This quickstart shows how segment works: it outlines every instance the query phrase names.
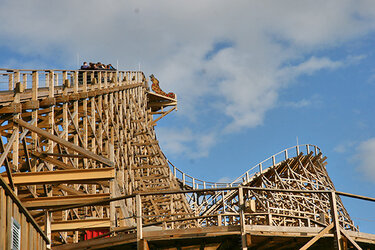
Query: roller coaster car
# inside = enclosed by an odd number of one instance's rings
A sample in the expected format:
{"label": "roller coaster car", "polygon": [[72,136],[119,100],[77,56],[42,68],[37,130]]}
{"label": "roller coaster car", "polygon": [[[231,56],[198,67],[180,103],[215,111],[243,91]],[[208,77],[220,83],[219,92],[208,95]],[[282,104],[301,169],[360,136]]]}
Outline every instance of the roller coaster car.
{"label": "roller coaster car", "polygon": [[152,73],[150,76],[151,82],[152,80],[152,84],[151,88],[155,93],[165,96],[175,99],[176,96],[175,95],[173,92],[166,93],[163,91],[161,89],[159,85],[159,80],[157,78],[156,79]]}

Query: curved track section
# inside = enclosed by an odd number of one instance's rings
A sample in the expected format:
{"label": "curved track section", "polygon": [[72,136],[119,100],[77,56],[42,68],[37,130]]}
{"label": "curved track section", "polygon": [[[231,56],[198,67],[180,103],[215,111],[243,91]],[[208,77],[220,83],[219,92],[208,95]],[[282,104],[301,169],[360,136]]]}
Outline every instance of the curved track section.
{"label": "curved track section", "polygon": [[[270,157],[251,168],[231,183],[215,183],[202,181],[184,173],[172,165],[173,172],[178,175],[178,179],[184,189],[191,190],[205,188],[232,187],[244,187],[263,188],[268,190],[249,190],[245,192],[243,198],[246,202],[248,224],[257,225],[289,226],[296,227],[316,227],[327,226],[332,220],[329,193],[297,193],[279,192],[277,190],[335,191],[334,186],[326,170],[326,157],[323,157],[319,147],[309,144],[304,144],[286,149]],[[221,215],[222,224],[233,224],[231,217],[225,215],[239,212],[239,194],[237,189],[228,191],[217,191],[201,195],[187,195],[188,199],[196,214],[204,217],[211,215]],[[358,231],[342,203],[340,197],[336,197],[338,215],[341,226],[348,230]],[[200,221],[201,225],[210,222],[208,218]]]}

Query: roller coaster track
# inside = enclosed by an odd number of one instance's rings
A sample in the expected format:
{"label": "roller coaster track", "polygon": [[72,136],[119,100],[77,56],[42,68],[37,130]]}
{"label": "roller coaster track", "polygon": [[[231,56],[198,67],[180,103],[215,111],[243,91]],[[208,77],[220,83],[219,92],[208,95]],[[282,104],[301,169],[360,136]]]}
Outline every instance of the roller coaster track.
{"label": "roller coaster track", "polygon": [[[330,180],[324,166],[324,160],[321,156],[321,151],[319,147],[309,144],[305,144],[291,147],[271,156],[263,161],[255,165],[231,183],[215,183],[202,181],[191,176],[172,166],[174,174],[186,189],[197,189],[209,187],[236,187],[241,186],[260,187],[274,189],[295,189],[292,183],[298,185],[300,190],[324,190],[331,191],[335,190],[333,184]],[[315,223],[319,225],[326,224],[331,220],[328,212],[328,204],[326,204],[327,196],[323,195],[311,197],[300,196],[298,200],[290,194],[273,194],[272,198],[279,196],[277,201],[272,208],[271,202],[265,202],[264,194],[254,193],[248,197],[253,203],[248,205],[253,207],[253,212],[261,213],[255,208],[263,204],[261,211],[268,214],[273,211],[272,222],[263,221],[262,224],[269,224],[288,226],[288,224],[302,224],[309,227]],[[234,212],[238,212],[239,208],[236,204],[238,201],[238,190],[231,190],[226,192],[220,191],[214,192],[213,194],[199,197],[193,196],[189,197],[189,201],[195,212],[201,216],[206,216],[212,214],[225,214],[227,210]],[[354,225],[350,218],[340,199],[338,205],[340,214],[339,219],[343,227],[350,230],[358,230]],[[279,206],[286,203],[282,200],[286,200],[291,203],[280,209]],[[290,217],[288,223],[278,217]],[[281,176],[285,170],[289,173],[285,176]],[[275,183],[269,180],[275,178]],[[304,217],[304,223],[300,220]],[[295,220],[291,219],[295,215]],[[280,170],[284,167],[284,171]],[[327,218],[323,218],[324,214]]]}
{"label": "roller coaster track", "polygon": [[[143,73],[135,71],[42,70],[0,69],[0,163],[1,185],[13,190],[20,202],[30,213],[49,238],[53,249],[91,249],[118,246],[131,249],[136,246],[140,249],[155,248],[181,247],[210,247],[219,249],[255,247],[260,249],[284,247],[295,248],[310,246],[318,240],[319,246],[342,246],[338,242],[344,241],[353,246],[374,247],[375,236],[361,233],[352,221],[341,200],[340,195],[349,195],[336,190],[326,170],[326,158],[317,146],[308,144],[292,147],[275,154],[251,168],[231,183],[219,183],[203,181],[189,175],[174,166],[163,153],[158,143],[154,128],[161,119],[176,109],[177,99],[164,95],[165,91],[152,92]],[[4,220],[0,220],[1,228],[10,226]],[[270,244],[265,235],[276,239]],[[351,195],[356,198],[371,200],[375,199]]]}

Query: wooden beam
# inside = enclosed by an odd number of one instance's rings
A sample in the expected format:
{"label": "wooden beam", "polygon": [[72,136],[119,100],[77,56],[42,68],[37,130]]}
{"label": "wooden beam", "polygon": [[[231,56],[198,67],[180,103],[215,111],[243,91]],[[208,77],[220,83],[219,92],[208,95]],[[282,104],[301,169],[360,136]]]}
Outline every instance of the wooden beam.
{"label": "wooden beam", "polygon": [[326,234],[334,227],[334,223],[332,223],[318,233],[317,235],[307,242],[304,246],[299,249],[301,250],[305,250],[309,248],[311,246],[322,237]]}
{"label": "wooden beam", "polygon": [[31,198],[21,199],[23,205],[30,210],[37,209],[41,209],[45,208],[46,209],[63,206],[71,205],[80,204],[84,202],[89,202],[100,201],[111,196],[110,195],[109,193],[103,193],[99,194],[92,194],[80,195],[58,196],[47,197]]}
{"label": "wooden beam", "polygon": [[90,183],[107,180],[115,178],[115,168],[98,168],[96,169],[85,169],[63,170],[49,171],[37,172],[15,173],[13,175],[13,180],[15,185],[40,185],[44,184],[65,183],[76,183],[81,184],[86,183]]}
{"label": "wooden beam", "polygon": [[163,114],[156,119],[152,121],[150,125],[152,126],[156,124],[157,120],[158,121],[170,113],[177,108],[175,107],[173,107],[173,108]]}
{"label": "wooden beam", "polygon": [[356,249],[361,250],[362,250],[362,248],[346,233],[344,229],[340,229],[341,232],[345,237],[347,239],[351,242]]}
{"label": "wooden beam", "polygon": [[78,220],[64,221],[52,222],[51,225],[51,231],[75,231],[93,229],[109,229],[110,225],[110,221],[109,218],[99,219],[92,219]]}
{"label": "wooden beam", "polygon": [[4,149],[0,158],[0,166],[1,166],[6,158],[7,156],[8,158],[8,154],[10,150],[10,149],[15,141],[18,134],[18,129],[15,129],[15,131],[13,131],[12,135],[7,143],[5,148]]}
{"label": "wooden beam", "polygon": [[371,197],[369,197],[353,194],[339,191],[335,191],[336,194],[339,195],[345,196],[348,197],[360,199],[370,201],[375,202],[375,198]]}
{"label": "wooden beam", "polygon": [[[0,150],[3,155],[4,155],[4,159],[6,171],[8,178],[10,186],[13,189],[11,190],[15,190],[14,184],[12,179],[12,175],[10,167],[10,164],[8,160],[7,153],[5,155],[4,151],[5,151],[3,142],[2,137],[0,134]],[[0,165],[1,167],[1,163]]]}
{"label": "wooden beam", "polygon": [[61,184],[57,186],[57,187],[66,192],[74,195],[84,195],[85,193],[81,191],[75,189],[66,185],[67,184]]}
{"label": "wooden beam", "polygon": [[26,128],[33,132],[34,132],[53,141],[81,154],[87,157],[88,158],[95,160],[106,165],[110,167],[114,167],[114,163],[107,159],[101,156],[95,154],[85,149],[67,141],[44,130],[34,126],[20,119],[14,117],[13,121],[21,126]]}
{"label": "wooden beam", "polygon": [[334,234],[335,242],[334,240],[335,249],[341,250],[342,249],[341,242],[341,237],[339,221],[337,207],[336,194],[333,190],[330,194],[330,198],[331,214],[334,226]]}
{"label": "wooden beam", "polygon": [[44,153],[41,153],[34,151],[33,150],[32,155],[33,155],[40,159],[56,166],[62,169],[74,169],[74,167],[58,160],[54,158],[48,156]]}

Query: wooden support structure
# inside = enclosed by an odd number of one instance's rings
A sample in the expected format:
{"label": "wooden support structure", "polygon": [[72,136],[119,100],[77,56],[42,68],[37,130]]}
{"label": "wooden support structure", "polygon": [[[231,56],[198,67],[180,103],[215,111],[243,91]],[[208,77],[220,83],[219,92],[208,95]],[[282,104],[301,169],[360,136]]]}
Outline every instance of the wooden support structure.
{"label": "wooden support structure", "polygon": [[[313,145],[298,145],[275,154],[245,173],[232,183],[216,183],[199,180],[178,169],[169,162],[159,146],[154,127],[164,117],[177,109],[177,98],[150,91],[148,80],[142,72],[101,70],[24,70],[0,69],[0,79],[8,83],[7,89],[0,90],[0,167],[5,170],[0,175],[8,193],[0,193],[0,230],[9,233],[11,220],[10,211],[21,221],[21,235],[27,234],[30,244],[23,240],[22,246],[28,245],[31,250],[40,241],[40,250],[49,247],[60,249],[100,248],[123,245],[130,248],[153,249],[161,242],[169,242],[170,247],[214,248],[241,249],[270,246],[276,248],[280,246],[296,248],[316,244],[328,244],[327,238],[350,244],[357,248],[373,246],[372,238],[359,233],[340,199],[339,195],[374,201],[375,199],[337,192],[325,168],[326,162],[319,148]],[[0,233],[0,248],[9,247],[10,242]],[[90,239],[90,233],[104,231],[105,237]],[[31,223],[37,232],[22,226],[26,223]],[[45,233],[38,231],[37,224],[42,225]],[[298,235],[298,239],[294,239],[293,233]],[[19,213],[15,207],[20,207]]]}

